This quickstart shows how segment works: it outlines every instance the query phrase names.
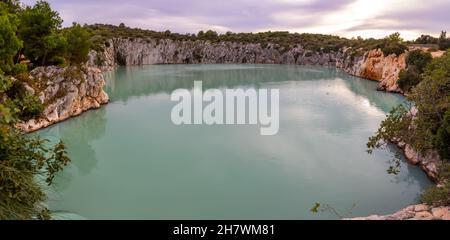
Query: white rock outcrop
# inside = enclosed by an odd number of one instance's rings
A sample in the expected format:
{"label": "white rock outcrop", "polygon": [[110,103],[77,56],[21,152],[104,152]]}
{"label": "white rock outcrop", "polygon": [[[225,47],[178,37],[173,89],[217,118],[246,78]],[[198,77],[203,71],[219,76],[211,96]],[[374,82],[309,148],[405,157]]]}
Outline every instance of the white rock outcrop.
{"label": "white rock outcrop", "polygon": [[40,117],[24,122],[18,123],[17,127],[26,132],[31,132],[80,114],[90,109],[99,108],[102,104],[106,104],[109,100],[108,96],[103,90],[105,82],[101,69],[91,67],[69,67],[65,68],[53,66],[47,67],[39,67],[30,72],[30,78],[35,85],[27,87],[38,96],[44,106],[44,110]]}

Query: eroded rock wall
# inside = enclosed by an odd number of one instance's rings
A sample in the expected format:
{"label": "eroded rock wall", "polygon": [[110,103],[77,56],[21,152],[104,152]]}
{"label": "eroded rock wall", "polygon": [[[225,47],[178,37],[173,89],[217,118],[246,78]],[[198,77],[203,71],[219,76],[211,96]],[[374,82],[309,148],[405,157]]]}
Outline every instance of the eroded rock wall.
{"label": "eroded rock wall", "polygon": [[114,67],[120,65],[126,66],[156,64],[194,64],[231,63],[270,64],[287,64],[331,66],[339,68],[352,75],[369,79],[379,81],[379,89],[394,92],[401,92],[397,85],[398,76],[400,71],[406,68],[405,58],[406,54],[385,56],[380,49],[371,50],[362,56],[353,56],[351,48],[345,48],[337,52],[309,51],[298,45],[288,50],[276,44],[268,44],[264,46],[254,43],[219,42],[199,41],[173,41],[169,39],[158,40],[152,39],[110,39],[102,52],[91,51],[89,65],[98,66],[105,70],[110,70]]}
{"label": "eroded rock wall", "polygon": [[40,117],[24,122],[19,123],[18,127],[26,132],[31,132],[78,115],[87,110],[97,108],[108,102],[108,96],[103,90],[105,83],[101,69],[90,67],[72,67],[64,68],[53,66],[47,67],[39,67],[30,72],[30,80],[36,84],[28,87],[34,94],[38,96],[41,102],[44,106],[44,110]]}

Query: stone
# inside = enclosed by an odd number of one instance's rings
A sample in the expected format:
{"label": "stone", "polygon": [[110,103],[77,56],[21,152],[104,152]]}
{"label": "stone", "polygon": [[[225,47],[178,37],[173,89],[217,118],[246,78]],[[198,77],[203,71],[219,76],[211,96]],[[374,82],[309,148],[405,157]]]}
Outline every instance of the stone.
{"label": "stone", "polygon": [[404,151],[406,159],[412,163],[410,164],[414,164],[415,165],[419,163],[420,162],[419,158],[419,154],[413,149],[411,145],[407,144],[406,144],[404,148]]}
{"label": "stone", "polygon": [[425,204],[417,204],[419,205],[414,205],[414,211],[417,212],[427,211],[429,210],[429,206]]}
{"label": "stone", "polygon": [[443,220],[450,220],[450,213],[448,212],[447,212],[440,218]]}
{"label": "stone", "polygon": [[431,220],[433,219],[433,215],[430,212],[426,211],[422,211],[420,212],[416,212],[415,216],[414,217],[415,219],[422,220]]}
{"label": "stone", "polygon": [[441,219],[445,216],[450,214],[448,207],[440,207],[438,208],[434,208],[431,210],[433,217],[437,219]]}

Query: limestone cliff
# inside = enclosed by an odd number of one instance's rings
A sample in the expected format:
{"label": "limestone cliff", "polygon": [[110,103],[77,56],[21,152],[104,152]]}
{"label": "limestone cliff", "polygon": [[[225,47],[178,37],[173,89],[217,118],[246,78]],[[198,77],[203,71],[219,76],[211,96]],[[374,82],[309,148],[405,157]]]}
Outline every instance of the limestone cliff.
{"label": "limestone cliff", "polygon": [[352,75],[369,79],[379,81],[379,89],[394,92],[401,92],[397,85],[399,70],[406,69],[405,54],[398,56],[393,55],[385,56],[381,50],[377,49],[368,52],[361,56],[354,56],[352,48],[345,48],[337,52],[311,51],[297,45],[290,49],[286,49],[277,44],[268,44],[265,46],[255,43],[219,42],[199,41],[175,41],[168,39],[157,40],[153,39],[110,39],[102,52],[91,51],[88,64],[92,66],[99,66],[105,71],[119,65],[125,66],[155,64],[177,64],[240,63],[263,64],[287,64],[331,66],[339,68]]}
{"label": "limestone cliff", "polygon": [[384,56],[383,52],[379,49],[375,49],[368,52],[361,66],[358,76],[369,79],[380,81],[379,86],[379,90],[385,90],[391,92],[401,92],[397,84],[397,79],[398,81],[400,71],[406,68],[406,55],[405,53],[398,56],[394,55]]}
{"label": "limestone cliff", "polygon": [[48,67],[39,67],[30,72],[30,79],[33,84],[26,87],[29,91],[38,96],[41,102],[44,106],[44,110],[40,117],[24,122],[19,123],[18,127],[26,132],[31,132],[80,114],[85,111],[95,108],[99,108],[103,104],[108,103],[108,95],[102,90],[105,83],[101,70],[97,68],[89,67],[71,67],[65,68],[50,66]]}

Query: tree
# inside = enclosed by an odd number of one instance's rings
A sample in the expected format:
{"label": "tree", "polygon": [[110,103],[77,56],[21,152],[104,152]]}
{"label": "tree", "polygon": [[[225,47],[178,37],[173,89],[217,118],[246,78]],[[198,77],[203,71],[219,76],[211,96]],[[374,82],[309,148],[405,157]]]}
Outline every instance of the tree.
{"label": "tree", "polygon": [[450,39],[447,38],[446,33],[447,35],[446,31],[442,31],[440,36],[439,39],[438,43],[440,51],[441,50],[448,50],[446,49],[450,48]]}
{"label": "tree", "polygon": [[62,21],[57,12],[52,10],[49,4],[44,1],[38,1],[33,7],[27,6],[19,15],[20,21],[20,25],[18,29],[18,34],[20,38],[24,43],[24,53],[35,65],[46,65],[62,55],[59,51],[65,47],[59,45],[65,43],[57,34],[57,30],[61,27]]}
{"label": "tree", "polygon": [[80,64],[85,63],[88,59],[88,54],[90,49],[92,45],[90,32],[75,22],[72,27],[63,30],[63,34],[67,42],[66,57],[68,61],[72,64]]}
{"label": "tree", "polygon": [[212,40],[217,38],[218,37],[218,33],[217,32],[212,30],[208,30],[205,34],[204,37],[209,40]]}
{"label": "tree", "polygon": [[400,33],[397,32],[390,35],[384,39],[383,43],[379,46],[383,52],[386,56],[389,55],[393,54],[400,55],[406,51],[407,50],[407,46],[403,43],[403,39],[401,38]]}
{"label": "tree", "polygon": [[398,32],[396,32],[394,33],[390,35],[389,35],[387,39],[391,42],[398,43],[402,43],[403,41],[402,37],[401,39],[401,34]]}
{"label": "tree", "polygon": [[21,7],[20,5],[20,1],[18,0],[2,0],[1,3],[5,5],[8,12],[14,14],[20,11]]}
{"label": "tree", "polygon": [[15,14],[9,12],[9,8],[7,4],[3,2],[0,2],[0,70],[8,74],[12,72],[14,65],[14,58],[22,46],[22,43],[16,35],[17,29],[18,31],[19,20]]}

